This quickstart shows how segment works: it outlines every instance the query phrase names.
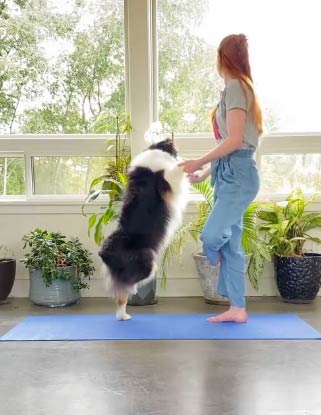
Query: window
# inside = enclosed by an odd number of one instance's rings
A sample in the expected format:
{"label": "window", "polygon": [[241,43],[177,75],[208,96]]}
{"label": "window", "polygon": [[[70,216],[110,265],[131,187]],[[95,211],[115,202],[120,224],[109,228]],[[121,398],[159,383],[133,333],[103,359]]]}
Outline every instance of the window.
{"label": "window", "polygon": [[216,57],[215,51],[222,38],[231,33],[245,33],[249,40],[251,66],[257,92],[264,110],[267,131],[306,132],[321,131],[321,123],[319,99],[321,92],[321,58],[319,41],[321,34],[319,4],[319,0],[308,0],[307,4],[297,0],[274,0],[261,2],[230,0],[216,2],[208,0],[192,1],[158,0],[159,82],[159,119],[174,132],[203,132],[210,131],[208,119],[209,111],[219,99],[219,92],[222,86],[214,69]]}
{"label": "window", "polygon": [[[90,135],[72,136],[68,135],[43,137],[29,135],[9,136],[0,138],[0,197],[7,202],[11,199],[21,201],[27,200],[44,199],[49,200],[51,195],[56,200],[70,200],[69,196],[74,196],[72,200],[83,200],[89,189],[93,179],[106,174],[106,168],[114,164],[115,158],[115,135]],[[127,151],[125,142],[121,137],[117,146],[122,151]],[[3,151],[8,148],[7,154]],[[10,197],[15,195],[21,197]]]}
{"label": "window", "polygon": [[178,1],[172,0],[158,0],[157,4],[158,10],[157,16],[159,71],[159,117],[165,129],[179,133],[210,132],[209,114],[218,98],[221,86],[221,82],[215,71],[215,48],[199,35],[198,30],[209,10],[209,1],[205,0],[194,2],[187,0]]}
{"label": "window", "polygon": [[0,133],[60,133],[115,132],[115,119],[104,130],[97,130],[95,122],[100,115],[105,114],[114,117],[125,110],[124,32],[124,21],[123,0],[50,0],[46,2],[9,0],[1,3],[0,20],[1,42],[0,46],[1,64],[0,95]]}
{"label": "window", "polygon": [[25,194],[25,173],[24,158],[22,157],[2,157],[0,152],[0,196],[8,196],[21,195]]}
{"label": "window", "polygon": [[33,157],[34,187],[34,195],[82,195],[87,194],[91,183],[93,179],[103,174],[106,166],[106,158],[100,157]]}
{"label": "window", "polygon": [[321,154],[275,154],[271,155],[263,155],[261,158],[261,176],[262,180],[261,185],[261,194],[271,194],[275,193],[284,194],[288,194],[295,188],[300,187],[305,193],[321,193]]}

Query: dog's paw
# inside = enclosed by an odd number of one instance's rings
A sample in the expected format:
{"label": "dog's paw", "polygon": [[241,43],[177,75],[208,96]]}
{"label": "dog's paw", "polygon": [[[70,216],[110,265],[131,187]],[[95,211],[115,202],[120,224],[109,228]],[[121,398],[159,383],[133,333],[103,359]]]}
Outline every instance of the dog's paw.
{"label": "dog's paw", "polygon": [[117,313],[116,316],[117,320],[121,321],[125,321],[131,319],[131,315],[130,315],[126,313]]}

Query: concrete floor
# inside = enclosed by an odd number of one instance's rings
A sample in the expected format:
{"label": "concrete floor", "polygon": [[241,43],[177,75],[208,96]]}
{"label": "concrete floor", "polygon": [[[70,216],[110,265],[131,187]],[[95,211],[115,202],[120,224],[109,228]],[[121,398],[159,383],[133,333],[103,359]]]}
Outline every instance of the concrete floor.
{"label": "concrete floor", "polygon": [[[247,341],[164,341],[146,342],[141,341],[34,342],[0,343],[0,415],[185,415],[286,415],[321,414],[321,341]],[[10,299],[9,303],[0,305],[0,336],[26,315],[63,313],[113,313],[113,304],[109,299],[82,299],[78,305],[62,309],[50,309],[33,306],[27,299]],[[287,305],[276,299],[253,299],[248,302],[250,312],[293,312],[298,314],[317,329],[321,330],[321,298],[312,305]],[[201,298],[181,299],[159,299],[159,305],[144,307],[131,307],[130,313],[152,313],[219,312],[224,308],[206,305]]]}

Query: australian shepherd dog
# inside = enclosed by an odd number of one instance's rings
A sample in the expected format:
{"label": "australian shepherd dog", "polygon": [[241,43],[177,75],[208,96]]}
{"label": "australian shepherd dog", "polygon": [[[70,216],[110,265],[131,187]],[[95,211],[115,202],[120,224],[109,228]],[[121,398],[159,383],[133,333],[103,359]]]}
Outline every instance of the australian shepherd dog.
{"label": "australian shepherd dog", "polygon": [[117,320],[127,320],[132,317],[126,312],[128,297],[136,293],[139,285],[147,282],[156,276],[157,263],[164,249],[169,243],[175,232],[182,222],[182,215],[186,205],[188,184],[182,168],[178,166],[178,155],[173,139],[168,138],[150,146],[132,160],[128,173],[129,180],[123,199],[119,218],[116,230],[107,238],[103,242],[99,254],[103,262],[103,267],[109,283],[109,288],[116,300],[117,305],[116,316]]}

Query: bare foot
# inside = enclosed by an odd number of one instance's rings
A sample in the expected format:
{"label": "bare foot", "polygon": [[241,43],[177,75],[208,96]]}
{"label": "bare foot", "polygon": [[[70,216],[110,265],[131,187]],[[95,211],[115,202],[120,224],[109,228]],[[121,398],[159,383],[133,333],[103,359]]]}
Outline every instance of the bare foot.
{"label": "bare foot", "polygon": [[243,323],[247,322],[247,314],[245,308],[243,308],[231,306],[228,311],[227,311],[217,316],[211,317],[207,320],[210,322],[218,323],[223,322],[232,322]]}

